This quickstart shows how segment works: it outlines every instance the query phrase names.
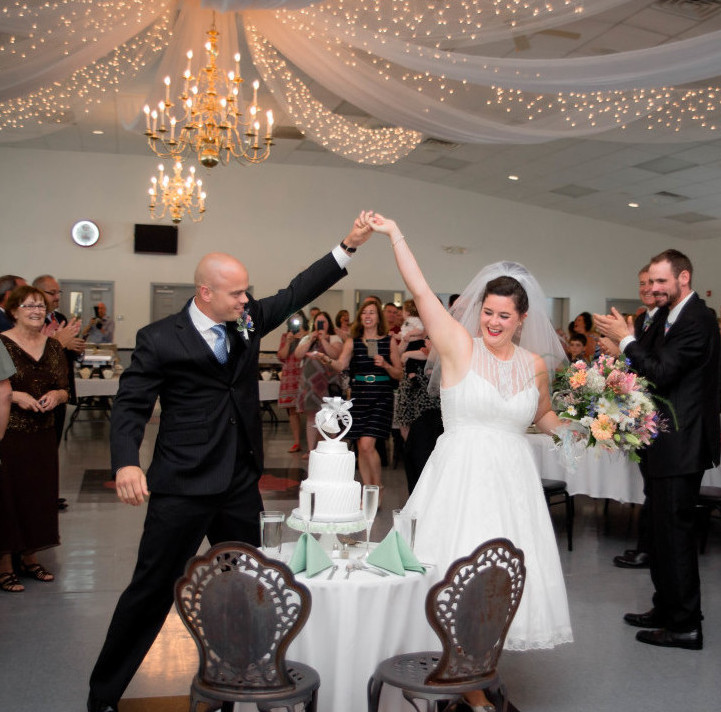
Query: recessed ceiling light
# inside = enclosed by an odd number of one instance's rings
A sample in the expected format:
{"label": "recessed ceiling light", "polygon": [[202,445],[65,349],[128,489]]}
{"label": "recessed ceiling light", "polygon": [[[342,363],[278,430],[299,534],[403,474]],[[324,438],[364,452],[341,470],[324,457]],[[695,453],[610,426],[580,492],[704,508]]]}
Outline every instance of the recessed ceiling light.
{"label": "recessed ceiling light", "polygon": [[508,179],[512,181],[517,181],[519,180],[519,176],[515,175],[510,175],[509,174]]}
{"label": "recessed ceiling light", "polygon": [[633,202],[629,202],[627,207],[636,208],[640,207],[639,204],[640,203]]}
{"label": "recessed ceiling light", "polygon": [[103,135],[104,133],[104,131],[102,130],[94,130],[91,132],[95,135]]}

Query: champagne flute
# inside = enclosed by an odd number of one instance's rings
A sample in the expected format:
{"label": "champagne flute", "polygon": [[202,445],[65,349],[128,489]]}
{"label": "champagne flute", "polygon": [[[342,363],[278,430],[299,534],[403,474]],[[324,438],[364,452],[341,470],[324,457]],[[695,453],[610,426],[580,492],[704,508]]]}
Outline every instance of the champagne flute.
{"label": "champagne flute", "polygon": [[365,558],[369,557],[369,544],[371,528],[377,512],[379,499],[379,485],[363,485],[363,515],[366,525],[366,549]]}
{"label": "champagne flute", "polygon": [[301,490],[299,498],[300,509],[302,518],[305,524],[306,534],[309,535],[310,531],[310,523],[313,519],[315,507],[315,493],[305,490]]}

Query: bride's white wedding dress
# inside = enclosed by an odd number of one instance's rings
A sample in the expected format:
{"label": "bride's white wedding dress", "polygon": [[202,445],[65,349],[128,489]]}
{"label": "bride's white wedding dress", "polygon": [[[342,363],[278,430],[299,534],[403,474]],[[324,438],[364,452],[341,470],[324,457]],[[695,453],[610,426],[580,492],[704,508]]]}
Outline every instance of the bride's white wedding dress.
{"label": "bride's white wedding dress", "polygon": [[505,643],[506,649],[520,650],[551,647],[572,640],[566,591],[555,537],[536,466],[524,434],[536,412],[538,401],[532,354],[518,346],[509,361],[497,360],[485,347],[481,339],[474,339],[471,369],[457,385],[440,389],[444,430],[404,510],[418,514],[415,551],[421,560],[435,562],[443,574],[452,561],[472,552],[478,545],[490,539],[504,537],[524,551],[527,576],[523,597]]}

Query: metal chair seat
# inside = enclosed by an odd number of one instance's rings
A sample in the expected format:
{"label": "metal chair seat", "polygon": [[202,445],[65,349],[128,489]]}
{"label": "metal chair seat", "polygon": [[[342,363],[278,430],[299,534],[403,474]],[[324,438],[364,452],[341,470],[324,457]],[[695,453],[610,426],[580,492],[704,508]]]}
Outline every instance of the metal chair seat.
{"label": "metal chair seat", "polygon": [[305,709],[316,711],[315,696],[320,685],[319,675],[315,669],[302,663],[286,660],[287,672],[294,684],[289,688],[258,690],[244,693],[233,690],[224,690],[218,686],[206,685],[196,674],[191,685],[191,712],[195,712],[199,703],[205,704],[208,712],[221,709],[221,702],[255,703],[260,712],[269,712],[274,709],[283,709],[292,712],[297,704],[303,704]]}

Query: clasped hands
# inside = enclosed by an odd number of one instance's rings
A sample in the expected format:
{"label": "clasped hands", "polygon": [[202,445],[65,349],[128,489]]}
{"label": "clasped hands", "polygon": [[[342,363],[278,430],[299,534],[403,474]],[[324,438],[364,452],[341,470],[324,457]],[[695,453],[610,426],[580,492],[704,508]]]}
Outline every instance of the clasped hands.
{"label": "clasped hands", "polygon": [[611,314],[607,315],[594,314],[593,316],[595,325],[603,340],[605,338],[617,346],[624,338],[634,334],[633,318],[629,316],[626,320],[615,307],[611,307]]}

